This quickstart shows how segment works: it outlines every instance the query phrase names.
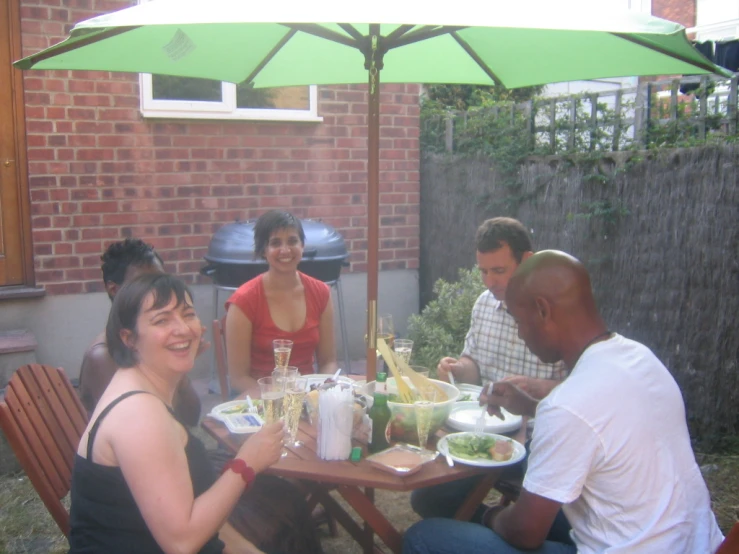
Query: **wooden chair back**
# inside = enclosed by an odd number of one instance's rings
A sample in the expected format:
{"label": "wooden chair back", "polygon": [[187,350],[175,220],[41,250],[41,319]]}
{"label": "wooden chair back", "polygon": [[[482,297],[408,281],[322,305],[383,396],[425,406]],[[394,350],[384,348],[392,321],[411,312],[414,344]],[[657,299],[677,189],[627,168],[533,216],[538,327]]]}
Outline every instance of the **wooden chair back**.
{"label": "wooden chair back", "polygon": [[217,319],[213,320],[212,326],[213,346],[215,354],[216,366],[218,377],[221,397],[224,402],[230,400],[230,390],[228,376],[228,370],[226,354],[225,329],[225,315],[221,320]]}
{"label": "wooden chair back", "polygon": [[23,468],[40,497],[65,536],[69,535],[69,515],[61,500],[70,490],[73,464],[77,448],[88,421],[87,413],[66,375],[62,369],[38,364],[20,366],[7,385],[4,402],[0,402],[0,426]]}
{"label": "wooden chair back", "polygon": [[739,554],[739,522],[736,522],[729,533],[725,539],[719,547],[715,554]]}

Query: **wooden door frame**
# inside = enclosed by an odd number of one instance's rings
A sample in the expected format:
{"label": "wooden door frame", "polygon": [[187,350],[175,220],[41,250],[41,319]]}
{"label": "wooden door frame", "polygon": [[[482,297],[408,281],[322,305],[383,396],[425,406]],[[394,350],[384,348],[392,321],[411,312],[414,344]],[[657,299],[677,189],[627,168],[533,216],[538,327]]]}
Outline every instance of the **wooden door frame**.
{"label": "wooden door frame", "polygon": [[[18,195],[18,203],[17,208],[21,227],[17,230],[21,243],[23,278],[23,285],[31,287],[35,285],[32,235],[30,213],[30,193],[28,183],[27,147],[26,137],[24,88],[22,71],[13,68],[10,75],[13,100],[11,107],[15,130],[15,155]],[[20,0],[9,0],[6,6],[9,25],[9,40],[11,59],[15,60],[22,59]]]}

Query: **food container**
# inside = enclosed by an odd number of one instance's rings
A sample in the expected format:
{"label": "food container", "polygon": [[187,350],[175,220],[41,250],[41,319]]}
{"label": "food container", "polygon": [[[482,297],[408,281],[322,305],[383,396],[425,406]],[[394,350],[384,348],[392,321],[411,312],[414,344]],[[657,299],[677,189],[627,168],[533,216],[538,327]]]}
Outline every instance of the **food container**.
{"label": "food container", "polygon": [[[388,403],[391,414],[390,422],[388,426],[388,434],[391,441],[400,442],[417,443],[418,439],[414,404],[401,403],[397,397],[397,386],[394,378],[388,378],[387,387],[390,397]],[[449,383],[432,379],[431,381],[441,387],[447,395],[447,401],[434,402],[434,407],[429,435],[434,435],[444,424],[460,394],[458,389]],[[375,381],[366,384],[366,390],[368,394],[374,394]],[[414,392],[416,391],[408,377],[403,378]]]}
{"label": "food container", "polygon": [[435,459],[438,453],[410,445],[406,444],[398,444],[389,448],[376,453],[366,458],[367,462],[379,469],[396,475],[403,476],[412,475],[421,469],[424,464]]}

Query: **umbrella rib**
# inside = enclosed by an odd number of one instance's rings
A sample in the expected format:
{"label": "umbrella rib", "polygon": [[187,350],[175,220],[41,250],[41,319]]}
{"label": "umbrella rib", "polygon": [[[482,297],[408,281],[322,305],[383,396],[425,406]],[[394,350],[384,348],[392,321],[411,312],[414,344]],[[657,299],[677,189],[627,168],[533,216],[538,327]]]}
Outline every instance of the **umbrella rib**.
{"label": "umbrella rib", "polygon": [[446,34],[451,34],[459,30],[465,29],[467,27],[457,26],[425,26],[406,34],[391,42],[386,48],[390,49],[403,46],[432,38]]}
{"label": "umbrella rib", "polygon": [[498,77],[479,56],[470,45],[455,32],[451,32],[450,34],[486,74],[493,80],[496,85],[504,86],[502,82]]}
{"label": "umbrella rib", "polygon": [[354,48],[359,48],[358,41],[340,34],[334,31],[325,28],[317,24],[281,23],[283,26],[328,40]]}
{"label": "umbrella rib", "polygon": [[416,27],[416,25],[401,25],[386,36],[386,40],[393,41],[399,38],[407,33]]}
{"label": "umbrella rib", "polygon": [[345,23],[340,23],[339,26],[344,30],[351,36],[358,41],[362,40],[365,38],[353,25]]}
{"label": "umbrella rib", "polygon": [[708,71],[711,73],[716,73],[716,67],[711,62],[705,61],[696,61],[681,55],[673,53],[662,47],[655,45],[650,42],[635,36],[631,36],[621,33],[610,33],[612,35],[633,43],[660,53],[677,60],[690,64],[694,66]]}
{"label": "umbrella rib", "polygon": [[89,36],[67,44],[61,43],[55,48],[50,48],[30,57],[26,58],[25,63],[17,63],[15,66],[21,69],[30,69],[36,64],[45,60],[86,46],[139,28],[139,26],[129,26],[125,27],[117,27],[108,29],[98,33],[91,33]]}
{"label": "umbrella rib", "polygon": [[289,29],[289,30],[262,60],[248,76],[244,81],[248,83],[251,82],[272,59],[277,53],[298,31],[294,29]]}

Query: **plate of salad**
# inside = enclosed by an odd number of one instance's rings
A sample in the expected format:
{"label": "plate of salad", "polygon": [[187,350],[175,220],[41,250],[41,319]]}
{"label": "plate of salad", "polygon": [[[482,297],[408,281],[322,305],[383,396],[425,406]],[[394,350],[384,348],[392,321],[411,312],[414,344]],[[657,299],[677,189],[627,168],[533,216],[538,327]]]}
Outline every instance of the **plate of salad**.
{"label": "plate of salad", "polygon": [[456,462],[479,467],[497,467],[511,465],[521,461],[526,455],[525,447],[516,441],[501,435],[489,433],[460,432],[446,435],[438,441],[437,448],[442,455],[448,455]]}

